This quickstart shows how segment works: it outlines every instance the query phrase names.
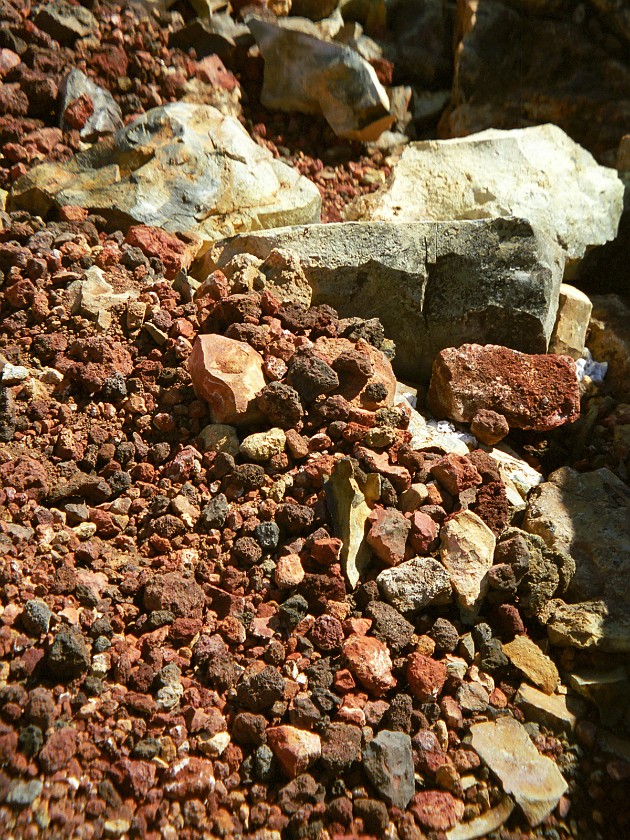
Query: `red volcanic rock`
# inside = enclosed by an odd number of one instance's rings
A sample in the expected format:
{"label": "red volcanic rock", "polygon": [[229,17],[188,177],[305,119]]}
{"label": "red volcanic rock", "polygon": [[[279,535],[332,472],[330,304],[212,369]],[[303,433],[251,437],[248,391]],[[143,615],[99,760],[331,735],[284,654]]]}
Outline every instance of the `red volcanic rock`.
{"label": "red volcanic rock", "polygon": [[270,747],[278,761],[287,775],[292,778],[302,773],[315,761],[321,756],[321,737],[315,733],[304,730],[288,725],[281,725],[267,730],[267,739]]}
{"label": "red volcanic rock", "polygon": [[411,692],[422,702],[434,701],[439,695],[445,683],[447,674],[446,667],[443,662],[435,660],[417,652],[409,656],[407,664],[407,678]]}
{"label": "red volcanic rock", "polygon": [[400,511],[393,508],[374,508],[368,519],[371,526],[367,535],[367,542],[380,560],[390,566],[398,565],[404,559],[407,537],[411,527],[409,522]]}
{"label": "red volcanic rock", "polygon": [[195,392],[200,399],[204,399],[209,404],[213,422],[236,425],[247,423],[253,419],[257,411],[254,401],[255,397],[266,384],[262,370],[263,360],[259,353],[247,344],[215,334],[198,336],[189,359],[189,368]]}
{"label": "red volcanic rock", "polygon": [[547,431],[577,419],[579,415],[580,398],[575,361],[568,356],[550,355],[528,355],[502,346],[466,344],[459,348],[448,348],[440,352],[434,361],[428,397],[430,408],[437,417],[448,418],[460,422],[471,422],[482,408],[504,415],[510,427],[539,431]]}
{"label": "red volcanic rock", "polygon": [[164,265],[166,279],[172,279],[182,267],[186,269],[190,266],[199,244],[192,242],[186,243],[173,234],[158,228],[142,225],[131,226],[127,233],[126,240],[127,244],[137,247],[148,257],[159,258]]}
{"label": "red volcanic rock", "polygon": [[431,474],[447,492],[454,496],[467,489],[477,486],[482,483],[482,478],[475,466],[464,456],[453,453],[448,453],[430,468]]}
{"label": "red volcanic rock", "polygon": [[343,646],[343,654],[352,672],[367,689],[378,696],[396,686],[396,680],[391,673],[392,663],[388,648],[384,643],[375,638],[366,636],[352,635],[347,640]]}
{"label": "red volcanic rock", "polygon": [[63,117],[64,120],[70,128],[79,130],[83,128],[94,112],[94,103],[91,97],[87,94],[83,94],[70,102],[64,112]]}
{"label": "red volcanic rock", "polygon": [[410,808],[419,824],[422,828],[435,831],[445,831],[455,826],[462,819],[464,812],[464,803],[447,792],[431,790],[417,792],[411,801]]}

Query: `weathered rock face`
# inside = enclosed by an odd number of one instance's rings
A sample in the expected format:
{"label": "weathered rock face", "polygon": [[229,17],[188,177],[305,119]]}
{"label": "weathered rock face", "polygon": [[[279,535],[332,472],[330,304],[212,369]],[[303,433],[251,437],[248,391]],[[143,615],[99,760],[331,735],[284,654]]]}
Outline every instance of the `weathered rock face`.
{"label": "weathered rock face", "polygon": [[173,232],[196,233],[207,239],[216,239],[244,231],[293,223],[311,223],[319,220],[321,201],[317,188],[293,169],[272,158],[271,154],[252,141],[236,119],[224,116],[211,106],[173,103],[151,110],[115,134],[112,138],[78,154],[66,164],[43,164],[30,171],[15,184],[9,200],[10,207],[46,214],[52,206],[74,205],[84,207],[106,217],[113,226],[125,229],[135,223],[152,225]]}
{"label": "weathered rock face", "polygon": [[[627,130],[629,110],[630,68],[619,59],[623,47],[612,48],[604,27],[589,14],[576,17],[574,4],[536,3],[510,3],[499,0],[467,0],[459,4],[457,25],[460,41],[455,51],[454,106],[440,126],[445,136],[464,136],[493,126],[504,129],[552,121],[598,156],[616,148],[620,138]],[[624,4],[614,4],[619,16]]]}
{"label": "weathered rock face", "polygon": [[459,422],[471,422],[480,409],[490,409],[504,416],[510,427],[542,431],[546,431],[576,420],[579,416],[580,404],[579,388],[574,360],[567,356],[545,355],[528,355],[500,346],[466,344],[458,348],[453,347],[440,351],[434,362],[429,393],[429,404],[436,417],[446,417]]}
{"label": "weathered rock face", "polygon": [[584,350],[587,331],[592,310],[592,304],[587,295],[578,289],[568,284],[562,284],[560,291],[558,311],[556,321],[549,348],[550,352],[570,356],[575,359],[580,358]]}
{"label": "weathered rock face", "polygon": [[548,631],[556,643],[569,643],[581,647],[597,647],[613,651],[630,651],[630,490],[626,484],[605,468],[582,474],[568,468],[561,468],[550,475],[550,480],[532,492],[523,525],[524,529],[540,536],[550,547],[569,553],[575,559],[576,571],[567,592],[568,605],[556,600],[549,608]]}
{"label": "weathered rock face", "polygon": [[496,540],[493,533],[475,513],[468,510],[459,513],[447,522],[442,528],[440,554],[442,562],[449,574],[453,588],[456,594],[458,604],[464,609],[474,609],[486,593],[488,588],[487,574],[492,564]]}
{"label": "weathered rock face", "polygon": [[245,252],[265,260],[275,247],[295,252],[313,292],[313,303],[329,303],[343,316],[379,317],[387,333],[395,336],[397,352],[395,366],[398,374],[409,379],[429,378],[432,359],[440,349],[472,341],[501,344],[527,352],[545,352],[554,325],[564,260],[561,249],[527,223],[509,218],[479,221],[391,223],[347,223],[288,228],[243,236],[217,246],[214,263],[204,262],[204,272],[223,267],[236,255]]}
{"label": "weathered rock face", "polygon": [[511,794],[523,811],[531,825],[538,825],[551,813],[568,787],[557,766],[552,760],[541,755],[532,742],[525,728],[512,717],[503,717],[494,722],[482,723],[471,725],[472,745],[486,764],[499,778],[506,793]]}
{"label": "weathered rock face", "polygon": [[364,141],[374,140],[395,121],[389,113],[389,100],[373,69],[358,53],[346,46],[328,42],[291,28],[285,28],[255,17],[249,17],[247,23],[256,40],[265,61],[264,82],[261,97],[262,104],[271,110],[296,111],[311,114],[323,114],[337,135],[345,138]]}
{"label": "weathered rock face", "polygon": [[[78,128],[82,140],[94,142],[101,136],[114,133],[123,127],[122,114],[121,110],[109,91],[97,85],[77,68],[73,68],[65,77],[60,87],[62,101],[60,111],[62,128]],[[82,100],[91,112],[83,122],[80,113],[80,108],[74,107],[78,100]]]}
{"label": "weathered rock face", "polygon": [[353,220],[398,221],[477,219],[510,216],[526,219],[536,228],[547,232],[563,249],[571,260],[580,259],[588,246],[601,244],[614,238],[623,206],[623,184],[614,170],[599,166],[590,154],[575,143],[556,125],[544,125],[510,131],[489,130],[460,139],[425,141],[408,145],[393,172],[389,184],[377,193],[360,199],[348,209],[346,217]]}
{"label": "weathered rock face", "polygon": [[258,352],[245,343],[217,335],[216,334],[198,336],[189,359],[189,368],[196,394],[208,402],[212,414],[213,422],[220,424],[239,425],[249,422],[259,414],[254,401],[255,395],[266,385],[262,369],[262,358]]}

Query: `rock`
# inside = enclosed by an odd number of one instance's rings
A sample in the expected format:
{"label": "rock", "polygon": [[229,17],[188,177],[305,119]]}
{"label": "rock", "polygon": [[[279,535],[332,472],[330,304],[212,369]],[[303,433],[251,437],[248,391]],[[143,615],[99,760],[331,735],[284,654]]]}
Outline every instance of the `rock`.
{"label": "rock", "polygon": [[76,296],[72,310],[74,314],[80,314],[96,322],[99,327],[104,330],[108,329],[111,324],[111,317],[110,310],[123,306],[131,299],[137,297],[138,293],[134,290],[120,293],[115,293],[111,284],[106,281],[104,272],[96,266],[92,266],[85,274],[82,280],[78,281],[70,287],[70,291],[76,291]]}
{"label": "rock", "polygon": [[289,301],[302,304],[307,308],[311,305],[312,297],[312,290],[301,267],[299,260],[293,252],[282,249],[273,249],[264,261],[259,265],[259,270],[265,277],[265,290],[271,292],[281,303]]}
{"label": "rock", "polygon": [[470,431],[482,443],[488,446],[493,446],[504,438],[509,432],[509,425],[507,419],[501,414],[488,409],[479,409],[475,414],[471,421]]}
{"label": "rock", "polygon": [[[574,15],[575,8],[570,4],[540,2],[509,4],[495,0],[485,0],[481,9],[471,0],[467,0],[458,7],[456,26],[457,42],[454,46],[455,67],[452,105],[439,126],[444,136],[462,137],[492,126],[508,129],[544,122],[554,123],[600,158],[605,153],[614,152],[622,135],[628,131],[626,116],[629,107],[630,73],[627,62],[619,60],[625,48],[617,42],[612,48],[606,38],[593,38],[593,31],[606,32],[611,22],[590,16],[585,19]],[[549,59],[551,55],[562,56],[550,78]],[[626,6],[615,4],[613,14],[624,15]],[[527,56],[527,63],[523,63],[520,56]],[[546,92],[543,100],[540,95],[541,89]]]}
{"label": "rock", "polygon": [[585,347],[586,336],[592,310],[592,303],[586,294],[573,286],[566,284],[561,284],[556,321],[549,345],[549,351],[553,353],[570,356],[575,359],[581,358]]}
{"label": "rock", "polygon": [[327,504],[332,520],[335,533],[342,541],[340,560],[350,586],[354,589],[370,563],[370,550],[365,534],[365,526],[372,511],[367,504],[353,473],[352,462],[348,459],[343,459],[337,462],[329,478],[324,484]]}
{"label": "rock", "polygon": [[496,540],[494,534],[473,511],[466,510],[455,515],[444,524],[440,533],[440,553],[441,561],[448,573],[459,605],[464,610],[476,610],[487,592],[488,586],[487,574],[492,565]]}
{"label": "rock", "polygon": [[570,357],[551,355],[528,355],[502,346],[466,344],[458,348],[453,347],[441,351],[434,361],[428,398],[431,410],[439,418],[447,417],[458,422],[471,422],[480,409],[489,409],[504,415],[510,427],[539,431],[547,431],[575,420],[579,417],[580,399],[575,363]]}
{"label": "rock", "polygon": [[186,617],[201,618],[205,604],[205,595],[203,590],[193,578],[187,578],[176,572],[168,572],[161,575],[156,575],[146,586],[144,590],[143,601],[144,606],[148,611],[169,610],[177,617]]}
{"label": "rock", "polygon": [[547,694],[523,682],[519,688],[514,699],[514,704],[524,713],[526,721],[533,721],[541,724],[555,731],[572,731],[575,727],[577,719],[575,714],[569,710],[567,695]]}
{"label": "rock", "polygon": [[8,804],[20,807],[24,807],[32,805],[35,800],[40,796],[43,790],[43,782],[40,780],[33,780],[26,782],[19,782],[12,787],[7,796],[6,800]]}
{"label": "rock", "polygon": [[259,353],[247,344],[215,334],[197,336],[189,360],[189,369],[197,397],[208,402],[214,423],[238,426],[251,422],[259,413],[254,401],[256,394],[266,385],[262,371],[263,360]]}
{"label": "rock", "polygon": [[385,730],[381,730],[366,746],[363,751],[363,767],[368,777],[380,795],[391,805],[402,810],[406,809],[415,791],[414,772],[411,739],[406,733]]}
{"label": "rock", "polygon": [[81,632],[78,627],[70,626],[62,626],[56,634],[52,645],[48,653],[47,664],[49,670],[53,676],[63,681],[72,680],[87,672],[91,663],[90,651]]}
{"label": "rock", "polygon": [[187,272],[200,246],[200,240],[195,236],[176,235],[150,225],[134,225],[128,229],[125,239],[126,244],[139,249],[146,257],[159,259],[164,267],[164,274],[167,279],[174,280],[182,269]]}
{"label": "rock", "polygon": [[521,671],[528,679],[549,695],[555,691],[559,680],[558,670],[552,660],[544,654],[538,645],[524,635],[519,635],[511,642],[502,645],[503,651],[514,667]]}
{"label": "rock", "polygon": [[598,165],[591,155],[555,125],[548,124],[508,131],[489,129],[478,134],[446,140],[430,140],[409,144],[404,150],[386,187],[357,201],[346,213],[351,220],[388,221],[451,220],[513,216],[528,221],[534,229],[548,233],[573,261],[580,259],[589,246],[600,245],[615,237],[623,203],[623,186],[615,171]]}
{"label": "rock", "polygon": [[429,378],[432,360],[440,349],[468,342],[495,343],[530,353],[546,353],[555,319],[564,258],[560,247],[525,221],[496,219],[478,221],[390,223],[380,222],[313,225],[247,234],[218,245],[216,267],[222,268],[237,254],[248,253],[265,260],[273,249],[281,248],[295,253],[313,292],[313,303],[327,302],[343,317],[379,318],[388,335],[396,336],[396,374],[413,381]]}
{"label": "rock", "polygon": [[44,601],[37,599],[30,599],[25,604],[21,619],[23,625],[28,633],[39,636],[48,632],[53,613]]}
{"label": "rock", "polygon": [[630,488],[605,467],[583,474],[564,466],[550,475],[548,481],[532,491],[523,524],[524,529],[541,537],[550,548],[569,554],[575,561],[576,570],[567,591],[568,604],[554,602],[547,619],[547,627],[552,642],[622,652],[630,651],[630,604],[627,581],[630,565]]}
{"label": "rock", "polygon": [[439,697],[447,677],[447,669],[444,662],[433,659],[420,653],[416,652],[410,655],[407,661],[406,675],[411,692],[414,696],[423,703],[435,701]]}
{"label": "rock", "polygon": [[382,601],[371,601],[365,609],[365,615],[373,621],[371,631],[374,636],[388,645],[394,655],[398,654],[411,643],[415,630],[414,625],[403,617],[400,612],[389,604]]}
{"label": "rock", "polygon": [[465,823],[458,825],[446,832],[446,836],[447,840],[473,840],[486,837],[490,835],[505,823],[510,816],[514,808],[514,804],[510,797],[505,796],[498,805],[490,809],[479,816]]}
{"label": "rock", "polygon": [[237,690],[237,698],[239,702],[251,711],[257,713],[269,708],[277,701],[284,699],[285,689],[285,680],[273,666],[268,665],[259,670],[248,670],[244,673]]}
{"label": "rock", "polygon": [[397,567],[385,570],[378,575],[377,582],[385,600],[402,613],[414,612],[431,605],[443,605],[449,603],[452,597],[451,580],[450,575],[443,565],[432,559],[419,557],[400,563]]}
{"label": "rock", "polygon": [[396,680],[391,674],[392,663],[388,648],[384,643],[375,638],[353,634],[345,642],[342,648],[342,653],[351,671],[368,690],[377,696],[381,696],[396,685]]}
{"label": "rock", "polygon": [[107,217],[111,225],[125,230],[132,224],[152,225],[170,232],[193,233],[211,240],[249,229],[318,221],[321,201],[317,188],[293,169],[271,157],[271,153],[252,141],[238,122],[209,106],[176,102],[151,110],[117,132],[113,137],[79,153],[65,164],[47,163],[37,166],[15,183],[9,201],[9,207],[44,214],[53,206],[80,206]]}
{"label": "rock", "polygon": [[279,558],[277,562],[274,574],[274,579],[277,585],[283,589],[289,589],[299,585],[303,581],[305,574],[299,555],[295,554],[289,554]]}
{"label": "rock", "polygon": [[596,706],[599,712],[602,725],[612,728],[622,724],[627,715],[627,711],[630,706],[630,682],[624,666],[604,670],[589,668],[573,669],[567,676],[567,683],[575,692]]}
{"label": "rock", "polygon": [[310,767],[321,755],[321,737],[315,733],[287,725],[283,725],[267,729],[267,736],[268,742],[276,758],[287,776],[294,778]]}
{"label": "rock", "polygon": [[463,491],[477,486],[482,483],[482,478],[475,466],[465,457],[450,452],[431,466],[429,472],[451,496],[457,496]]}
{"label": "rock", "polygon": [[178,801],[183,801],[196,798],[204,798],[213,792],[215,788],[215,782],[212,760],[191,756],[180,759],[169,765],[162,776],[161,787],[167,798]]}
{"label": "rock", "polygon": [[34,20],[35,25],[61,43],[68,44],[74,42],[77,38],[81,38],[95,34],[98,30],[98,22],[92,13],[87,9],[81,6],[70,5],[62,0],[56,0],[40,8]]}
{"label": "rock", "polygon": [[[81,139],[88,142],[95,142],[100,137],[114,133],[123,127],[122,114],[121,110],[109,91],[97,85],[77,68],[73,68],[64,77],[59,88],[61,97],[60,116],[60,123],[62,128],[78,128]],[[92,112],[81,125],[71,125],[68,109],[81,97],[88,97],[92,105]]]}
{"label": "rock", "polygon": [[605,382],[612,390],[616,398],[626,402],[630,401],[630,307],[623,298],[614,294],[596,295],[592,296],[593,310],[589,330],[588,347],[595,359],[608,363]]}
{"label": "rock", "polygon": [[252,434],[243,439],[240,446],[240,454],[249,460],[260,462],[264,462],[268,461],[275,455],[284,451],[286,440],[285,432],[279,428],[272,428],[267,431]]}
{"label": "rock", "polygon": [[446,791],[426,790],[415,794],[411,803],[410,810],[422,828],[434,831],[446,831],[460,822],[464,814],[464,803]]}
{"label": "rock", "polygon": [[567,790],[568,786],[554,761],[541,755],[531,741],[524,727],[510,716],[498,718],[495,722],[478,723],[471,726],[472,746],[492,772],[498,776],[505,792],[513,796],[532,826],[538,825],[551,813]]}
{"label": "rock", "polygon": [[390,566],[398,565],[404,559],[406,542],[411,526],[409,521],[395,508],[379,508],[373,509],[368,519],[370,525],[367,535],[367,541],[379,560]]}
{"label": "rock", "polygon": [[77,733],[73,726],[63,726],[52,731],[38,757],[38,760],[43,771],[47,774],[52,774],[66,767],[71,760],[75,756],[77,749]]}
{"label": "rock", "polygon": [[233,426],[222,424],[209,424],[202,429],[199,435],[204,451],[218,452],[225,452],[235,457],[239,452],[240,446],[236,430]]}
{"label": "rock", "polygon": [[257,406],[270,423],[288,431],[293,430],[301,421],[304,413],[298,392],[285,382],[271,382],[262,389],[256,400]]}
{"label": "rock", "polygon": [[365,142],[377,139],[381,133],[392,125],[394,119],[389,113],[389,100],[372,67],[356,52],[347,46],[325,41],[312,35],[279,26],[269,21],[250,16],[246,22],[257,42],[265,62],[264,79],[260,102],[268,109],[311,114],[322,114],[338,136]]}
{"label": "rock", "polygon": [[352,763],[361,757],[361,730],[358,726],[337,722],[333,722],[326,728],[321,737],[322,751],[321,760],[324,767],[334,773],[340,773],[349,768]]}

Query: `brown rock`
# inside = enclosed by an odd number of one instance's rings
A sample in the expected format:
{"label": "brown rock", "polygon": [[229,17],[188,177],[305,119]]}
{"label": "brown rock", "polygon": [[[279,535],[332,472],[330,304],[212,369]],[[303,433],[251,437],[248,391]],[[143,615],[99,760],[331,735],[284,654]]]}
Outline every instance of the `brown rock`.
{"label": "brown rock", "polygon": [[186,757],[169,766],[164,775],[161,787],[167,797],[179,801],[197,797],[204,798],[214,791],[215,783],[212,761],[196,757]]}
{"label": "brown rock", "polygon": [[368,519],[370,526],[366,540],[380,561],[390,566],[395,566],[404,559],[407,538],[411,526],[409,521],[396,508],[374,508]]}
{"label": "brown rock", "polygon": [[478,486],[482,481],[481,475],[472,463],[465,456],[449,453],[431,466],[430,473],[449,494],[456,496],[464,490]]}
{"label": "brown rock", "polygon": [[39,761],[42,768],[45,773],[50,774],[54,773],[64,768],[76,753],[76,732],[74,727],[66,726],[55,731],[51,734],[39,755]]}
{"label": "brown rock", "polygon": [[196,395],[209,404],[213,422],[240,425],[250,422],[259,413],[253,400],[266,384],[262,370],[263,360],[259,353],[246,343],[212,334],[200,336],[196,340],[189,358],[189,369]]}
{"label": "brown rock", "polygon": [[166,279],[173,279],[181,268],[189,268],[200,244],[189,237],[188,244],[175,235],[159,228],[143,225],[136,225],[129,229],[125,240],[128,244],[138,248],[148,257],[155,257],[160,259],[164,265]]}
{"label": "brown rock", "polygon": [[343,654],[352,672],[367,689],[379,697],[397,684],[391,672],[392,662],[388,648],[384,643],[372,637],[353,635],[346,640],[343,646]]}
{"label": "brown rock", "polygon": [[429,405],[436,416],[462,422],[471,422],[480,409],[488,409],[504,415],[510,427],[539,431],[547,431],[577,419],[579,415],[580,398],[575,362],[568,356],[546,355],[530,355],[496,345],[466,344],[459,348],[448,348],[440,352],[434,361],[429,392]]}
{"label": "brown rock", "polygon": [[175,572],[154,577],[145,588],[143,601],[145,607],[148,611],[159,610],[170,610],[177,616],[195,618],[201,618],[205,601],[204,590],[191,578],[186,578]]}
{"label": "brown rock", "polygon": [[501,414],[488,409],[480,409],[473,418],[471,424],[471,431],[478,439],[482,443],[488,446],[493,446],[504,438],[509,432],[509,426],[505,417]]}
{"label": "brown rock", "polygon": [[406,674],[410,689],[414,696],[423,702],[433,701],[437,699],[446,681],[447,671],[444,663],[433,659],[420,653],[416,652],[410,655],[407,662],[407,669]]}

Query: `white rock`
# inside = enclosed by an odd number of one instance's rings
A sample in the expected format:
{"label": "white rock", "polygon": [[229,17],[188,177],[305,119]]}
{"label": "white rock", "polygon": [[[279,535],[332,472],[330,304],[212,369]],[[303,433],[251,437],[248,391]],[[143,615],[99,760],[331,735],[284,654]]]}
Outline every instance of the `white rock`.
{"label": "white rock", "polygon": [[5,386],[10,386],[19,384],[29,378],[29,372],[27,368],[23,366],[8,363],[3,366],[0,376],[0,382]]}
{"label": "white rock", "polygon": [[547,124],[508,131],[492,129],[460,138],[417,142],[407,146],[393,172],[390,182],[383,190],[355,202],[345,214],[348,219],[395,221],[477,219],[506,216],[524,218],[540,229],[550,232],[572,260],[580,259],[588,247],[605,243],[615,237],[623,203],[623,184],[614,170],[598,165],[592,155],[572,140],[557,126]]}
{"label": "white rock", "polygon": [[552,811],[569,787],[554,761],[541,755],[531,741],[524,727],[512,717],[500,717],[494,722],[479,723],[470,727],[473,747],[492,772],[498,776],[506,793],[512,795],[532,826],[539,825]]}
{"label": "white rock", "polygon": [[451,601],[451,585],[449,573],[440,563],[430,558],[417,557],[381,572],[376,579],[385,599],[400,612],[416,611],[430,605],[442,605]]}
{"label": "white rock", "polygon": [[492,566],[496,541],[495,536],[485,523],[473,511],[465,510],[456,515],[443,526],[440,533],[441,540],[440,553],[442,563],[448,572],[460,607],[467,609],[475,609],[488,590],[487,572]]}
{"label": "white rock", "polygon": [[560,290],[558,308],[556,320],[549,347],[549,352],[568,355],[577,360],[582,356],[585,346],[586,335],[592,310],[592,304],[587,295],[578,289],[568,284],[562,284]]}

